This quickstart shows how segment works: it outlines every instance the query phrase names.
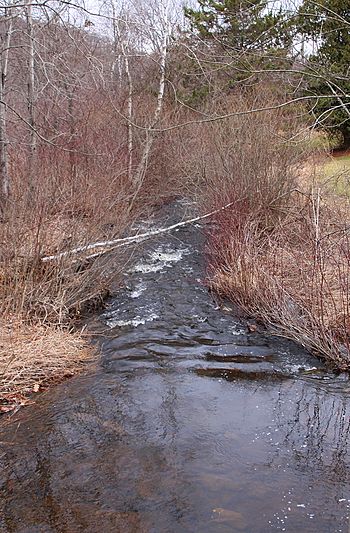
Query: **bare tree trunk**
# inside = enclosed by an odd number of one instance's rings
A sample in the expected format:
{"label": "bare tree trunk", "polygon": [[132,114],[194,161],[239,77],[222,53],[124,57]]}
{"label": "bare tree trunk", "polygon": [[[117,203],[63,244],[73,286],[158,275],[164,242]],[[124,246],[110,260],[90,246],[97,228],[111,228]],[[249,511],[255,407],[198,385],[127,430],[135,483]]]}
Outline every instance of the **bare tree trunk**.
{"label": "bare tree trunk", "polygon": [[73,88],[69,88],[68,84],[66,82],[65,87],[67,96],[67,100],[68,104],[67,107],[69,124],[70,138],[70,150],[69,154],[70,168],[70,177],[72,181],[74,186],[76,179],[76,155],[74,151],[75,145],[75,131],[74,108],[74,103]]}
{"label": "bare tree trunk", "polygon": [[8,149],[7,126],[6,93],[6,81],[8,69],[9,50],[10,46],[13,24],[12,11],[10,8],[5,15],[9,17],[8,22],[4,21],[7,25],[3,41],[3,49],[1,55],[1,69],[0,92],[0,177],[1,185],[0,208],[3,212],[10,194],[10,180],[8,164]]}
{"label": "bare tree trunk", "polygon": [[116,64],[118,69],[118,76],[117,76],[119,88],[120,90],[122,86],[122,68],[121,57],[120,53],[118,49],[118,44],[120,40],[120,34],[116,17],[115,5],[114,0],[112,0],[111,5],[112,9],[113,43],[114,60],[112,66],[112,76],[116,79]]}
{"label": "bare tree trunk", "polygon": [[159,68],[160,75],[158,88],[157,101],[156,107],[154,113],[152,122],[147,130],[145,143],[140,163],[137,170],[135,178],[135,183],[137,187],[136,194],[138,193],[144,180],[148,165],[148,162],[155,135],[154,129],[160,118],[162,110],[164,97],[165,87],[166,63],[167,59],[169,36],[170,38],[169,8],[168,1],[166,0],[161,5],[163,11],[162,15],[163,35],[161,46]]}
{"label": "bare tree trunk", "polygon": [[27,27],[29,43],[28,48],[28,120],[30,127],[29,155],[28,168],[29,188],[32,196],[34,185],[34,171],[37,141],[35,129],[35,61],[34,56],[35,52],[34,41],[34,32],[32,14],[32,6],[29,2],[26,9]]}
{"label": "bare tree trunk", "polygon": [[128,111],[127,113],[128,119],[128,176],[130,181],[132,180],[133,172],[133,127],[132,123],[133,115],[133,83],[129,65],[129,59],[124,49],[124,44],[123,47],[124,58],[125,66],[125,70],[128,82],[128,103],[127,107]]}
{"label": "bare tree trunk", "polygon": [[[127,110],[128,126],[128,177],[131,182],[133,178],[133,148],[134,144],[133,135],[133,83],[129,61],[128,48],[126,45],[125,40],[116,18],[115,7],[113,2],[112,4],[113,22],[114,44],[114,50],[117,54],[118,44],[119,44],[124,63],[125,71],[127,79],[128,89]],[[121,81],[121,69],[120,60],[118,57],[119,78]]]}

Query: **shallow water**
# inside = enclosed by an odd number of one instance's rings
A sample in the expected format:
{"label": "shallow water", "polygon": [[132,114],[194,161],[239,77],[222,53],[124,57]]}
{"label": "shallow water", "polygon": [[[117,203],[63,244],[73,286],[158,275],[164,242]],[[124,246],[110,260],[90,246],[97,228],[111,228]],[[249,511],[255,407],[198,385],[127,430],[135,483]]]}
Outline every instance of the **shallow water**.
{"label": "shallow water", "polygon": [[350,385],[347,377],[328,374],[319,362],[293,344],[259,333],[248,333],[245,322],[235,319],[229,307],[214,301],[203,281],[205,274],[202,255],[203,241],[202,228],[198,225],[148,243],[126,273],[126,287],[113,298],[94,325],[103,354],[98,367],[87,375],[73,379],[41,396],[35,405],[24,410],[0,430],[1,451],[0,456],[0,531],[28,533],[55,532],[234,532],[259,533],[271,531],[304,532],[348,532],[350,503],[349,406]]}

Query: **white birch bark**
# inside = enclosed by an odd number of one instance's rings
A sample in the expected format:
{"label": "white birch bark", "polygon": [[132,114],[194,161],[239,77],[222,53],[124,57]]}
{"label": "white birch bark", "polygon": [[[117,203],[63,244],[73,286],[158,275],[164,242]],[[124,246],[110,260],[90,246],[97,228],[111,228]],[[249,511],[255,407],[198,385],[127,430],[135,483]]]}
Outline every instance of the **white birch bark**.
{"label": "white birch bark", "polygon": [[142,154],[141,160],[137,169],[134,181],[136,186],[136,194],[138,193],[144,180],[148,165],[150,153],[156,133],[154,129],[160,118],[163,106],[165,87],[166,66],[170,33],[169,6],[168,0],[163,0],[160,6],[161,11],[162,39],[160,51],[159,72],[160,74],[158,87],[157,102],[152,121],[146,132],[146,139]]}
{"label": "white birch bark", "polygon": [[1,63],[0,96],[0,169],[1,191],[1,198],[0,207],[3,210],[10,194],[10,180],[8,164],[8,148],[7,125],[6,94],[6,85],[8,69],[9,54],[13,25],[12,11],[10,7],[5,15],[4,24],[7,24],[3,41],[3,49],[1,53]]}
{"label": "white birch bark", "polygon": [[[125,36],[125,31],[122,31],[120,27],[120,22],[117,18],[114,1],[112,0],[113,29],[114,45],[114,52],[116,56],[114,64],[118,62],[119,83],[121,88],[122,70],[122,63],[124,66],[128,87],[127,110],[127,126],[128,132],[127,136],[128,156],[128,176],[130,181],[132,181],[133,175],[133,151],[134,147],[133,128],[133,95],[134,91],[132,74],[131,72],[129,59],[130,55],[128,40]],[[125,25],[127,21],[123,21],[123,25]]]}
{"label": "white birch bark", "polygon": [[31,193],[33,190],[34,182],[35,162],[37,139],[35,129],[35,62],[34,31],[32,13],[32,6],[29,1],[26,8],[27,29],[28,35],[28,121],[30,126],[29,139],[29,151],[28,170],[29,186]]}
{"label": "white birch bark", "polygon": [[200,221],[208,218],[218,213],[227,209],[233,205],[233,201],[211,212],[189,219],[177,223],[170,226],[149,231],[149,232],[128,237],[116,239],[108,241],[100,241],[75,248],[65,252],[62,252],[56,255],[46,256],[41,259],[44,262],[59,260],[70,256],[74,256],[80,253],[101,248],[106,249],[88,257],[92,257],[106,253],[112,249],[139,243],[154,236],[160,235]]}
{"label": "white birch bark", "polygon": [[133,127],[132,123],[133,119],[133,83],[130,68],[128,55],[124,52],[125,70],[128,82],[128,109],[127,113],[128,119],[128,176],[130,181],[132,180],[133,172]]}

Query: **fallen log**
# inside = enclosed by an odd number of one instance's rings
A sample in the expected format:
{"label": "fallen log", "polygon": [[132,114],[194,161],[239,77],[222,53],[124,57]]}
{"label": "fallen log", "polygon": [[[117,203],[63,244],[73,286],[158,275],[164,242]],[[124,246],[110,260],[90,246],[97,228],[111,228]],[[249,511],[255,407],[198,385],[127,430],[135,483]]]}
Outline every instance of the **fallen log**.
{"label": "fallen log", "polygon": [[91,255],[89,258],[103,254],[113,249],[143,241],[147,239],[173,230],[196,222],[210,217],[232,206],[233,202],[211,212],[191,219],[188,219],[166,227],[153,230],[142,234],[138,234],[133,236],[106,241],[100,241],[82,246],[54,255],[42,257],[42,261],[46,262],[58,260],[69,256],[73,256],[83,252],[100,248],[107,248],[107,249]]}

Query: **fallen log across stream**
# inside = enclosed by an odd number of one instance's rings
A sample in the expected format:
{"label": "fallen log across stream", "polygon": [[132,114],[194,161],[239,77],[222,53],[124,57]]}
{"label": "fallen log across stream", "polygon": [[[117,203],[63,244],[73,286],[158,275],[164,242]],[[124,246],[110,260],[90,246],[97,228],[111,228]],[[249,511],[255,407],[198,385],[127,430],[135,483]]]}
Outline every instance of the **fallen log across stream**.
{"label": "fallen log across stream", "polygon": [[43,262],[55,261],[71,255],[76,255],[80,253],[99,248],[107,248],[107,249],[91,255],[88,258],[104,254],[116,248],[125,246],[130,244],[134,244],[145,240],[154,236],[169,232],[173,230],[196,222],[210,217],[232,206],[234,202],[232,202],[220,208],[200,216],[185,220],[169,226],[150,231],[145,233],[117,239],[97,242],[78,247],[55,255],[45,256],[42,259]]}

